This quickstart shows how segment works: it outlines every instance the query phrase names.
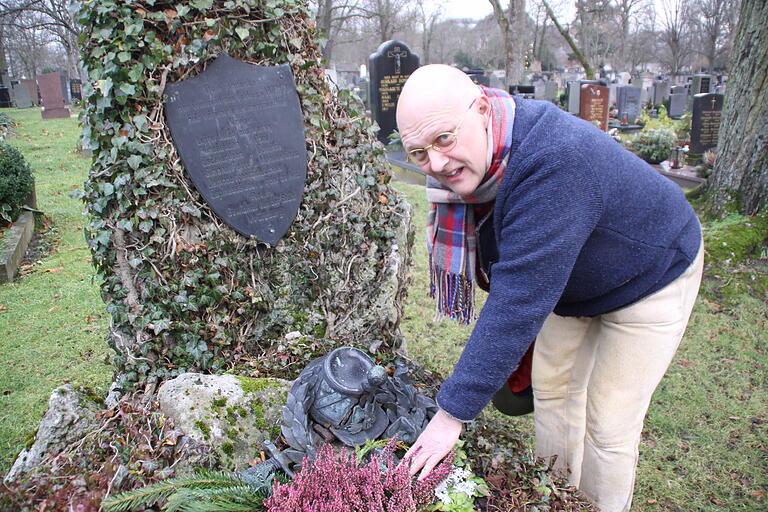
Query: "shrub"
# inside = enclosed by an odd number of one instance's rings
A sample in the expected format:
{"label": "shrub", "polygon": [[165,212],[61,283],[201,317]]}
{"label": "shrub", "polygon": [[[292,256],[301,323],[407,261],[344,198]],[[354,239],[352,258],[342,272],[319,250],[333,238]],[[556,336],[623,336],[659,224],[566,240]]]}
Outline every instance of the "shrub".
{"label": "shrub", "polygon": [[5,113],[0,113],[0,141],[4,140],[10,129],[14,127],[16,123],[12,118]]}
{"label": "shrub", "polygon": [[14,222],[18,217],[22,208],[28,200],[33,189],[33,179],[30,167],[19,150],[5,143],[0,142],[0,216],[8,223]]}
{"label": "shrub", "polygon": [[637,137],[633,142],[632,147],[636,154],[649,163],[654,164],[660,163],[668,157],[676,142],[676,138],[674,132],[666,128],[656,129],[649,129],[645,128]]}
{"label": "shrub", "polygon": [[397,443],[394,437],[379,454],[374,454],[366,464],[360,463],[354,453],[342,449],[337,456],[329,444],[321,447],[314,461],[304,460],[302,469],[290,483],[282,485],[278,483],[274,484],[272,496],[264,502],[269,512],[347,512],[358,511],[393,512],[416,512],[435,502],[435,487],[446,478],[451,470],[452,455],[433,470],[424,480],[416,481],[409,474],[407,464],[397,465],[393,454]]}

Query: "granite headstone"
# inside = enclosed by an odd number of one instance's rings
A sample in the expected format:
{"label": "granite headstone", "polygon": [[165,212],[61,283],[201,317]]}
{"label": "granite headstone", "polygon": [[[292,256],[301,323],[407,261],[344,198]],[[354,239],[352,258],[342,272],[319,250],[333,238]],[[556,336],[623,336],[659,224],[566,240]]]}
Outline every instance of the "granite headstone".
{"label": "granite headstone", "polygon": [[555,102],[557,101],[558,89],[557,83],[554,81],[546,81],[544,87],[544,98],[546,101]]}
{"label": "granite headstone", "polygon": [[71,79],[69,83],[70,95],[73,101],[82,101],[82,94],[81,79]]}
{"label": "granite headstone", "polygon": [[222,53],[196,77],[166,85],[165,113],[175,146],[194,185],[214,212],[238,233],[274,245],[283,237],[295,218],[303,195],[307,169],[307,157],[302,110],[289,65],[265,67],[242,62]]}
{"label": "granite headstone", "polygon": [[671,118],[676,119],[681,117],[685,112],[686,103],[687,99],[687,94],[683,93],[673,93],[669,96],[670,100],[670,105],[668,115]]}
{"label": "granite headstone", "polygon": [[578,81],[572,81],[567,83],[567,95],[568,101],[567,108],[568,112],[575,115],[579,115],[580,103],[580,85]]}
{"label": "granite headstone", "polygon": [[23,83],[18,83],[13,85],[13,92],[16,105],[16,108],[29,108],[33,106],[32,102],[27,85]]}
{"label": "granite headstone", "polygon": [[664,81],[657,81],[654,83],[653,96],[653,101],[654,105],[658,105],[663,103],[669,96],[670,92],[670,87],[668,82]]}
{"label": "granite headstone", "polygon": [[396,130],[396,119],[395,115],[397,102],[404,83],[408,78],[419,66],[419,58],[404,43],[394,40],[390,40],[381,44],[374,53],[369,56],[368,65],[370,76],[370,107],[372,116],[379,126],[378,140],[386,145],[389,141],[389,135]]}
{"label": "granite headstone", "polygon": [[26,85],[29,93],[29,96],[34,106],[39,106],[40,104],[39,89],[36,80],[32,79],[24,79],[19,82]]}
{"label": "granite headstone", "polygon": [[629,85],[617,87],[617,101],[618,117],[621,122],[626,123],[634,123],[641,113],[641,88]]}
{"label": "granite headstone", "polygon": [[698,94],[694,96],[691,125],[691,145],[690,149],[691,153],[700,154],[717,147],[720,123],[724,96],[720,94],[712,93],[706,94]]}
{"label": "granite headstone", "polygon": [[608,130],[609,91],[607,87],[593,84],[585,84],[581,86],[580,108],[580,112],[579,116],[583,119],[598,126],[601,130],[606,131]]}
{"label": "granite headstone", "polygon": [[70,117],[70,113],[69,109],[65,107],[64,100],[62,95],[61,78],[59,73],[54,71],[37,76],[43,105],[42,116],[43,119],[65,118]]}
{"label": "granite headstone", "polygon": [[13,103],[11,97],[11,91],[7,86],[2,86],[0,89],[0,108],[13,108]]}

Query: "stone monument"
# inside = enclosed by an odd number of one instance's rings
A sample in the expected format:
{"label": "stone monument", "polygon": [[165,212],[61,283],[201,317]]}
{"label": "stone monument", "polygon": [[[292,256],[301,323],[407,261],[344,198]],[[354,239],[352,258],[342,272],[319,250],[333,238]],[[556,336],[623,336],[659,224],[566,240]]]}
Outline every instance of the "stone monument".
{"label": "stone monument", "polygon": [[580,104],[580,111],[579,116],[583,119],[598,126],[602,131],[607,131],[608,127],[609,91],[607,87],[599,85],[589,84],[581,85]]}
{"label": "stone monument", "polygon": [[14,84],[13,87],[14,99],[16,104],[16,108],[29,108],[33,106],[32,100],[29,94],[29,90],[26,84],[19,82],[21,83]]}

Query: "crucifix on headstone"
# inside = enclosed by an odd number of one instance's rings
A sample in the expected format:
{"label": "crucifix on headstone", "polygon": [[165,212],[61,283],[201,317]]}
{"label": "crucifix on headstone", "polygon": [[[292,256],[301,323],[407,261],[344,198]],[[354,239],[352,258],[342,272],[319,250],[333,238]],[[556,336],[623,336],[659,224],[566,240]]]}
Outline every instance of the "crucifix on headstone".
{"label": "crucifix on headstone", "polygon": [[388,51],[387,56],[395,59],[395,74],[401,74],[401,58],[405,58],[408,57],[408,52],[403,50],[399,46],[395,46],[392,50]]}

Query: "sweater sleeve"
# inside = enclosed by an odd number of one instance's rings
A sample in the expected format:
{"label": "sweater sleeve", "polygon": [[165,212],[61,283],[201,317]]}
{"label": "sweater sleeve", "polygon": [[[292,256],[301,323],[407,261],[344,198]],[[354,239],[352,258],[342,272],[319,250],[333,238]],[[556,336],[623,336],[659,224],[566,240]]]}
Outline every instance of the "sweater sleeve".
{"label": "sweater sleeve", "polygon": [[451,376],[446,379],[437,395],[438,405],[452,416],[463,421],[470,421],[480,412],[517,366],[547,317],[553,310],[562,294],[581,249],[600,218],[602,202],[599,186],[592,171],[578,151],[559,148],[558,152],[548,151],[521,163],[511,162],[505,173],[512,173],[500,189],[495,209],[499,260],[492,266],[490,292],[473,331]]}

